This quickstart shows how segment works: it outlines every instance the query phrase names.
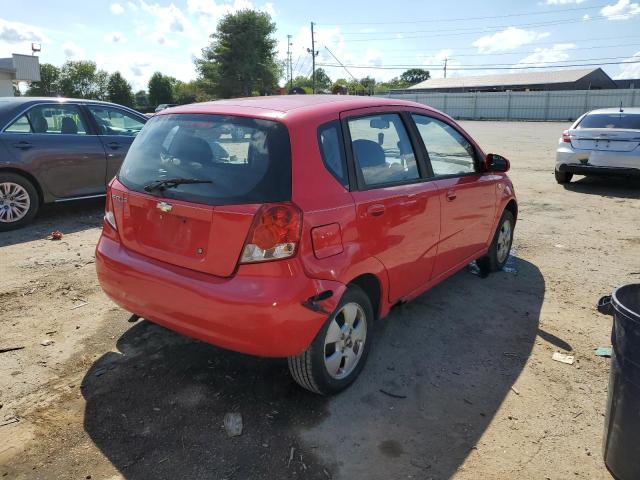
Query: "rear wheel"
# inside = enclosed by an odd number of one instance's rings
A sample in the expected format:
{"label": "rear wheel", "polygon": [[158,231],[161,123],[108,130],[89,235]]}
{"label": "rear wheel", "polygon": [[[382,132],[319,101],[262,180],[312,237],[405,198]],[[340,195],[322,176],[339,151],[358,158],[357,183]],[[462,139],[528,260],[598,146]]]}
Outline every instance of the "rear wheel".
{"label": "rear wheel", "polygon": [[6,231],[22,227],[32,221],[38,211],[40,198],[37,191],[33,184],[23,176],[12,173],[0,173],[0,231]]}
{"label": "rear wheel", "polygon": [[555,178],[558,184],[565,184],[570,182],[573,176],[573,174],[568,172],[563,172],[556,170],[555,171]]}
{"label": "rear wheel", "polygon": [[295,381],[303,387],[315,393],[327,395],[336,393],[346,388],[357,378],[365,364],[371,342],[373,311],[370,300],[362,290],[355,286],[349,286],[336,309],[323,326],[308,349],[299,355],[288,359],[289,369]]}
{"label": "rear wheel", "polygon": [[509,256],[512,244],[515,221],[513,214],[509,210],[505,210],[502,215],[489,250],[486,256],[478,259],[477,263],[482,270],[494,272],[502,269],[506,263]]}

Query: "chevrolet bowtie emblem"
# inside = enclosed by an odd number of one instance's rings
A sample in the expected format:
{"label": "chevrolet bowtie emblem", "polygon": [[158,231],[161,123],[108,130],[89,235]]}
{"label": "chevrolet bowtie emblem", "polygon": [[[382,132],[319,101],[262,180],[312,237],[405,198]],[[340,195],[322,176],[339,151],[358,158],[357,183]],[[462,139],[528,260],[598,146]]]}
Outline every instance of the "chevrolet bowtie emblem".
{"label": "chevrolet bowtie emblem", "polygon": [[164,213],[170,212],[172,209],[172,205],[168,203],[161,201],[163,202],[158,202],[156,206],[157,209]]}

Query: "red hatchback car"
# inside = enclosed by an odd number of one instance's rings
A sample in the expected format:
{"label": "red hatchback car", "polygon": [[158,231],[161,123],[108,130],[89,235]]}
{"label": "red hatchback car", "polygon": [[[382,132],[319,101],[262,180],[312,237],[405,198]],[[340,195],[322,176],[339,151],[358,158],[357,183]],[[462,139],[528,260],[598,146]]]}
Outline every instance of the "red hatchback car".
{"label": "red hatchback car", "polygon": [[500,270],[509,254],[518,211],[512,184],[506,175],[510,163],[499,155],[486,154],[450,116],[416,103],[378,98],[339,96],[276,96],[211,102],[166,109],[150,119],[132,145],[117,177],[110,183],[102,235],[97,246],[97,273],[103,289],[119,306],[159,325],[227,349],[261,356],[288,357],[291,374],[301,386],[323,395],[338,392],[353,382],[363,368],[371,344],[372,322],[387,315],[393,305],[408,301],[477,259],[486,270]]}

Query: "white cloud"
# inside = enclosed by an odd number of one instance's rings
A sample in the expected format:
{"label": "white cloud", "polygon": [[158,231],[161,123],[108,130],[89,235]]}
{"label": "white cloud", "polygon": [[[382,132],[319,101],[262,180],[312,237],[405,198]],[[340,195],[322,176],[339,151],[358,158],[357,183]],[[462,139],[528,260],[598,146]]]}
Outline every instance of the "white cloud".
{"label": "white cloud", "polygon": [[630,0],[619,0],[616,4],[608,5],[602,8],[600,12],[602,16],[603,16],[610,20],[624,20],[636,15],[640,14],[640,4],[636,3],[631,3]]}
{"label": "white cloud", "polygon": [[[460,62],[450,58],[454,52],[449,49],[444,49],[432,55],[417,54],[419,61],[424,67],[424,68],[430,72],[430,77],[435,79],[444,77],[444,67],[445,59],[447,59],[447,68],[449,69],[453,67],[454,69],[448,71],[447,76],[452,77],[457,76],[457,74],[462,72],[456,72],[455,67],[461,66]],[[437,64],[437,68],[433,66]]]}
{"label": "white cloud", "polygon": [[549,33],[541,33],[529,30],[526,30],[515,27],[510,27],[499,32],[481,37],[472,43],[472,46],[476,47],[479,53],[487,53],[513,50],[518,48],[523,45],[533,43],[550,35]]}
{"label": "white cloud", "polygon": [[575,4],[580,4],[584,2],[586,0],[546,0],[546,4],[549,5],[556,5]]}
{"label": "white cloud", "polygon": [[253,9],[263,11],[274,17],[275,13],[274,3],[268,2],[261,6],[256,6],[249,0],[234,0],[230,3],[222,1],[218,2],[215,0],[187,0],[187,11],[192,14],[201,17],[209,21],[213,20],[217,21],[225,15],[245,9]]}
{"label": "white cloud", "polygon": [[112,3],[110,6],[110,11],[114,14],[119,15],[123,13],[124,13],[124,7],[119,3]]}
{"label": "white cloud", "polygon": [[23,42],[42,42],[45,40],[45,36],[42,31],[42,30],[37,27],[19,22],[12,22],[0,18],[0,41],[15,44]]}
{"label": "white cloud", "polygon": [[560,44],[556,44],[547,48],[536,48],[533,53],[520,60],[516,65],[522,67],[533,66],[534,63],[537,66],[552,65],[556,62],[561,62],[569,59],[570,55],[569,51],[576,48],[576,45],[572,43],[564,43]]}
{"label": "white cloud", "polygon": [[104,36],[104,40],[110,43],[116,43],[123,42],[124,40],[124,35],[120,32],[113,32],[109,33]]}
{"label": "white cloud", "polygon": [[631,62],[635,62],[637,63],[632,63],[620,65],[620,73],[614,77],[617,79],[635,79],[640,78],[640,50],[631,57],[624,61]]}
{"label": "white cloud", "polygon": [[82,59],[85,57],[85,50],[73,42],[71,41],[67,41],[61,45],[62,52],[63,52],[67,60],[71,60]]}
{"label": "white cloud", "polygon": [[591,18],[589,14],[585,14],[583,17],[583,21],[589,21]]}

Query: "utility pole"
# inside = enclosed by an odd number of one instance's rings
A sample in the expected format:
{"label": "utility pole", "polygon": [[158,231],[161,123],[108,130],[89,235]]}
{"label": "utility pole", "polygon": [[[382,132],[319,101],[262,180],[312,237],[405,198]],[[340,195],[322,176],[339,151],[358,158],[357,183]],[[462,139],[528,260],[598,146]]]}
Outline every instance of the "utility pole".
{"label": "utility pole", "polygon": [[314,95],[316,92],[316,88],[315,65],[315,58],[319,52],[315,50],[314,26],[314,22],[311,22],[311,39],[312,45],[311,49],[307,49],[308,53],[310,53],[312,57],[312,88]]}
{"label": "utility pole", "polygon": [[292,83],[293,79],[292,76],[293,72],[292,71],[292,57],[290,48],[292,45],[291,41],[292,35],[287,35],[287,74],[289,86],[290,90],[292,87]]}
{"label": "utility pole", "polygon": [[447,64],[448,58],[445,57],[444,64],[444,78],[447,78]]}

